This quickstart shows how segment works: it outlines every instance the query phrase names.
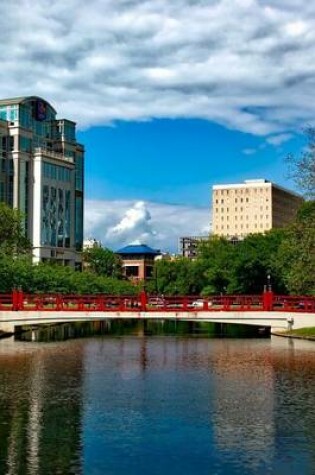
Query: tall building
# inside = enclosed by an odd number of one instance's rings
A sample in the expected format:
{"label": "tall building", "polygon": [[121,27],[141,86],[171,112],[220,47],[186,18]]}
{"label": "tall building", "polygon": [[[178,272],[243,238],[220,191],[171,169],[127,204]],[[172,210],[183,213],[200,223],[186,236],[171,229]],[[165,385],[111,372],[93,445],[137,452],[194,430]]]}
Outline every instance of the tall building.
{"label": "tall building", "polygon": [[198,247],[201,242],[209,239],[209,236],[185,236],[179,238],[179,255],[183,257],[186,257],[190,259],[194,259],[197,257],[198,253]]}
{"label": "tall building", "polygon": [[83,201],[84,147],[76,142],[76,124],[69,120],[56,118],[56,111],[49,103],[40,97],[32,96],[0,100],[0,200],[21,211],[24,217],[25,232],[33,245],[34,262],[55,260],[65,265],[80,266],[83,237]]}
{"label": "tall building", "polygon": [[258,179],[254,180],[246,180],[242,184],[213,185],[213,210],[212,208],[213,230],[214,234],[232,239],[234,238],[241,239],[247,235],[253,233],[262,233],[271,229],[284,227],[294,219],[297,210],[303,201],[302,197],[292,192],[264,179]]}

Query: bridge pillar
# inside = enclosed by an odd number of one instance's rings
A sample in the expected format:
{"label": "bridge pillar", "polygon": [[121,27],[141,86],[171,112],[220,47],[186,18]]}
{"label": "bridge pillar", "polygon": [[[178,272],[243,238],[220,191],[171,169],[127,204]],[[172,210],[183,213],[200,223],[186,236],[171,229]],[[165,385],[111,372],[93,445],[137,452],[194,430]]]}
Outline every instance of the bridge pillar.
{"label": "bridge pillar", "polygon": [[15,325],[11,323],[5,322],[1,322],[0,325],[0,334],[2,333],[13,334],[15,331]]}

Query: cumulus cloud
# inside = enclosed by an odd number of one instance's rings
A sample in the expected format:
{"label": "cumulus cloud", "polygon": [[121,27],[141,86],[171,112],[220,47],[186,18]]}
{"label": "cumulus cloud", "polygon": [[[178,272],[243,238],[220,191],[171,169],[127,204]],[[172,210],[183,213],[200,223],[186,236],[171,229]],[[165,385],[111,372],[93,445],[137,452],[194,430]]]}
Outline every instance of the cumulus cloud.
{"label": "cumulus cloud", "polygon": [[103,245],[114,250],[131,243],[145,243],[163,251],[176,252],[178,248],[178,237],[189,235],[208,235],[210,228],[210,213],[208,208],[201,208],[178,205],[174,205],[140,201],[136,202],[130,201],[121,201],[87,200],[85,206],[85,230],[86,238],[95,238],[102,241]]}
{"label": "cumulus cloud", "polygon": [[80,127],[109,123],[118,120],[142,120],[165,117],[197,117],[211,120],[228,127],[259,135],[278,134],[300,127],[301,123],[310,123],[314,118],[315,104],[313,97],[315,78],[315,5],[311,2],[298,2],[291,0],[92,0],[53,0],[15,0],[1,5],[0,27],[1,97],[28,94],[41,95],[51,101],[61,115],[76,120]]}

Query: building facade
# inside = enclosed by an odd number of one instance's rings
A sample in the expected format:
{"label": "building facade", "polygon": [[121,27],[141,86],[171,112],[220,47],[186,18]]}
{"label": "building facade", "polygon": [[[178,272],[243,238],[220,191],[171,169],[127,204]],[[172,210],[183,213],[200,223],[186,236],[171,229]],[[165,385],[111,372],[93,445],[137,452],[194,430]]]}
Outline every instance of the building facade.
{"label": "building facade", "polygon": [[247,180],[243,183],[239,184],[217,185],[213,185],[213,197],[212,201],[213,205],[212,213],[213,225],[213,234],[226,237],[231,240],[235,239],[242,239],[249,234],[256,233],[263,233],[273,228],[281,228],[285,226],[293,220],[299,207],[303,201],[302,197],[290,191],[268,181],[264,179],[259,179],[255,180]]}
{"label": "building facade", "polygon": [[209,236],[186,236],[179,238],[179,255],[190,259],[194,259],[197,257],[198,253],[198,247],[202,241],[205,241],[209,239]]}
{"label": "building facade", "polygon": [[153,272],[155,259],[162,254],[159,250],[153,249],[145,244],[132,244],[134,245],[129,245],[115,252],[119,255],[122,261],[122,268],[124,276],[129,279],[135,282],[148,280],[154,278]]}
{"label": "building facade", "polygon": [[76,123],[65,119],[57,119],[55,109],[44,99],[34,96],[0,100],[0,200],[21,211],[24,217],[25,233],[32,243],[34,262],[53,260],[65,265],[80,266],[83,237],[84,147],[76,142]]}

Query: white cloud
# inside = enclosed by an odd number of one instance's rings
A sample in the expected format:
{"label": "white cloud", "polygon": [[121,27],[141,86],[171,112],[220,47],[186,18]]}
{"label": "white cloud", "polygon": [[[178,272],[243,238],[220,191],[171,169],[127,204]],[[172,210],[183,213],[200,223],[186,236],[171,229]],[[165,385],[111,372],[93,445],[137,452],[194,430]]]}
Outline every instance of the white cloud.
{"label": "white cloud", "polygon": [[286,142],[292,138],[292,134],[284,133],[283,134],[275,135],[268,137],[266,140],[268,143],[274,146],[278,146],[281,145]]}
{"label": "white cloud", "polygon": [[312,2],[298,2],[291,0],[92,0],[53,0],[15,0],[1,5],[0,28],[0,41],[3,46],[0,50],[0,81],[2,97],[29,94],[42,95],[53,103],[60,115],[76,120],[81,127],[104,124],[118,119],[135,120],[165,117],[195,117],[209,119],[229,127],[259,135],[278,134],[293,130],[314,120],[315,104],[313,97],[315,78],[315,8]]}
{"label": "white cloud", "polygon": [[103,245],[114,250],[134,242],[142,242],[164,251],[177,252],[179,237],[187,235],[209,235],[210,219],[210,209],[139,201],[99,201],[87,200],[85,206],[85,233],[87,238],[91,237],[101,241]]}

